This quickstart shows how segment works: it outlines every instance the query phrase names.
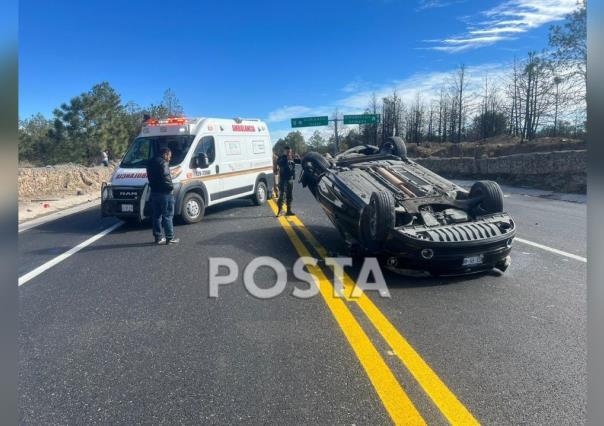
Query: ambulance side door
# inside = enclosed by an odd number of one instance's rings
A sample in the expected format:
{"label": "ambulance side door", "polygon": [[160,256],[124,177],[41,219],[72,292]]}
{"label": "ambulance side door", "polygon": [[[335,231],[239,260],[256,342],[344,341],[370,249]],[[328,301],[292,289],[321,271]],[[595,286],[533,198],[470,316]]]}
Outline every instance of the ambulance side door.
{"label": "ambulance side door", "polygon": [[[213,194],[216,194],[222,191],[222,181],[219,177],[219,155],[217,155],[217,143],[213,135],[208,135],[202,137],[199,141],[192,156],[191,165],[192,174],[195,179],[199,178],[203,181],[211,200]],[[207,161],[207,167],[199,167],[203,166],[196,160],[200,154],[205,154]]]}

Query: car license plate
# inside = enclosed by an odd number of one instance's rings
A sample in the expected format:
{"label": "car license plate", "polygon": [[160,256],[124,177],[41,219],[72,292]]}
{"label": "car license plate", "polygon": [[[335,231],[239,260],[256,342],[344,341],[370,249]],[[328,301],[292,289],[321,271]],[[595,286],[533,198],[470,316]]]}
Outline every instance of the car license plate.
{"label": "car license plate", "polygon": [[134,207],[133,204],[121,204],[121,211],[124,212],[132,212],[134,211]]}
{"label": "car license plate", "polygon": [[471,266],[478,265],[483,263],[484,255],[481,254],[481,255],[466,257],[463,259],[463,263],[462,266]]}

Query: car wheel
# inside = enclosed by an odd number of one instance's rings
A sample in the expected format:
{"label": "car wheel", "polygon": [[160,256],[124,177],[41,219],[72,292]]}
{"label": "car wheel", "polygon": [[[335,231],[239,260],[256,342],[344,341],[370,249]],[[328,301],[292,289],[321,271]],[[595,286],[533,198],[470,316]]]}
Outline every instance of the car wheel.
{"label": "car wheel", "polygon": [[327,171],[330,166],[329,161],[323,156],[315,152],[310,152],[305,154],[301,161],[302,169],[302,173],[299,180],[303,187],[308,187],[315,198],[317,194],[317,189],[318,183],[322,175]]}
{"label": "car wheel", "polygon": [[268,192],[266,184],[262,181],[259,181],[256,185],[255,193],[254,194],[252,199],[255,205],[259,206],[265,204],[267,200],[268,196]]}
{"label": "car wheel", "polygon": [[381,146],[380,149],[385,151],[387,150],[392,154],[400,157],[403,159],[407,159],[407,150],[406,145],[403,139],[399,137],[392,136],[387,138]]}
{"label": "car wheel", "polygon": [[384,241],[395,224],[395,203],[392,194],[388,192],[374,192],[371,197],[368,205],[367,220],[368,234],[371,240],[375,242],[380,242]]}
{"label": "car wheel", "polygon": [[330,165],[326,158],[320,154],[316,152],[309,152],[305,154],[301,162],[304,171],[309,171],[317,177],[321,174],[325,173],[328,169]]}
{"label": "car wheel", "polygon": [[472,186],[468,198],[480,198],[479,204],[477,206],[480,212],[486,214],[498,213],[503,212],[503,194],[499,185],[493,181],[477,181]]}
{"label": "car wheel", "polygon": [[185,195],[183,200],[182,209],[181,215],[184,222],[190,224],[198,222],[203,218],[205,211],[205,204],[203,198],[198,194],[194,192],[190,192]]}

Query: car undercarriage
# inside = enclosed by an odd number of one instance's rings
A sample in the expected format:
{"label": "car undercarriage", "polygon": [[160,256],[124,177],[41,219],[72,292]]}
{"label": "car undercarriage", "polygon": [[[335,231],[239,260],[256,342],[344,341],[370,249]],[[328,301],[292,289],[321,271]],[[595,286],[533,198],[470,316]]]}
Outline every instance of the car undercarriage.
{"label": "car undercarriage", "polygon": [[404,142],[399,138],[391,137],[381,146],[362,145],[343,152],[334,157],[326,156],[311,152],[303,157],[301,181],[313,194],[329,218],[342,235],[353,254],[377,256],[386,267],[397,272],[415,275],[430,274],[447,275],[466,274],[497,268],[504,272],[510,263],[509,255],[515,233],[515,223],[503,209],[503,195],[498,184],[491,181],[478,181],[468,191],[407,158]]}

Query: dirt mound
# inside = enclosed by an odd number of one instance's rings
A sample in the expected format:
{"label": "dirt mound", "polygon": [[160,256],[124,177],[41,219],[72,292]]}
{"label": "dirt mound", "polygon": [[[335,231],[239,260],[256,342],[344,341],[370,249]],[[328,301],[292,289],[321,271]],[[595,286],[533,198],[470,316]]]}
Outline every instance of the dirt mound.
{"label": "dirt mound", "polygon": [[109,181],[113,172],[115,165],[108,167],[99,166],[95,167],[88,167],[72,164],[66,164],[64,165],[42,167],[20,167],[18,174],[18,191],[19,201],[29,201],[43,198],[71,196],[87,194],[96,195],[100,195],[101,183]]}

